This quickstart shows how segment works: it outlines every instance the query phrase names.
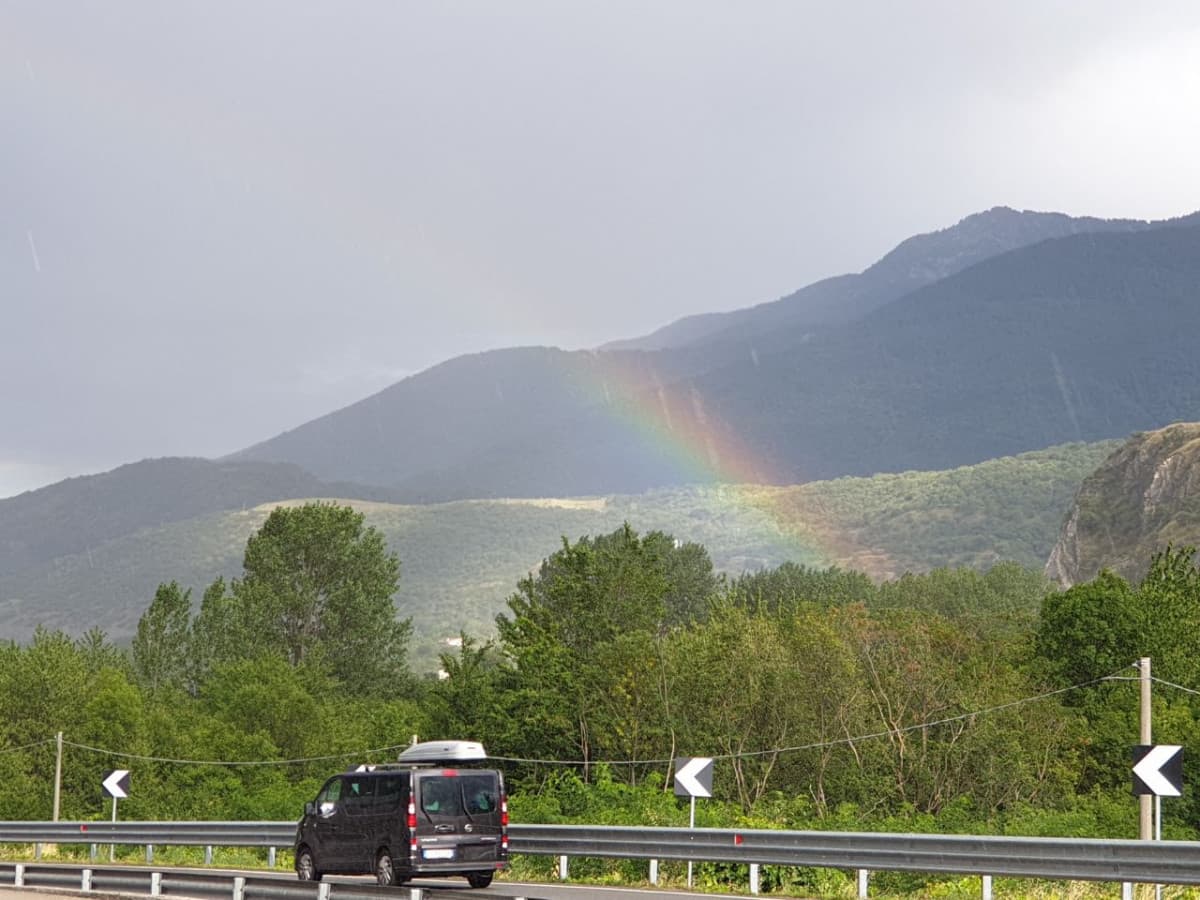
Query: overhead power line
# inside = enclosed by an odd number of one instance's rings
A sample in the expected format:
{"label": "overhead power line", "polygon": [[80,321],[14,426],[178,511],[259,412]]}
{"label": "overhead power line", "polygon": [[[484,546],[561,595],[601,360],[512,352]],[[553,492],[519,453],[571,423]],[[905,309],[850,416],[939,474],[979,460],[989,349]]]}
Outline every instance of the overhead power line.
{"label": "overhead power line", "polygon": [[78,749],[123,759],[168,764],[239,767],[296,765],[350,758],[363,758],[372,755],[404,749],[409,744],[402,744],[362,751],[356,751],[339,754],[284,760],[268,760],[234,761],[185,759],[151,756],[110,750],[64,740],[64,745]]}
{"label": "overhead power line", "polygon": [[[713,759],[749,758],[841,746],[914,732],[1000,712],[1108,681],[1137,680],[1114,674],[1093,679],[1066,687],[988,707],[900,728],[882,730],[861,735],[763,750],[714,755]],[[407,743],[345,753],[281,760],[208,760],[165,757],[117,751],[64,740],[64,746],[120,759],[167,764],[224,767],[253,767],[298,765],[347,759],[363,759],[385,753],[393,753],[408,747]],[[604,760],[580,760],[544,759],[507,756],[491,756],[493,761],[522,764],[553,765],[577,767],[587,765],[650,765],[671,764],[672,759]],[[0,752],[15,752],[53,742],[55,738],[48,738],[23,747],[11,748]],[[1155,678],[1163,684],[1196,694],[1200,692]]]}
{"label": "overhead power line", "polygon": [[0,749],[0,754],[14,753],[34,748],[49,743],[54,743],[56,738],[46,738],[23,746]]}
{"label": "overhead power line", "polygon": [[[1038,701],[1110,680],[1113,676],[1106,676],[1044,693],[965,713],[894,729],[888,729],[862,735],[800,745],[737,753],[712,755],[712,759],[723,759],[748,758],[785,753],[827,748],[918,731],[997,712]],[[631,765],[664,764],[674,761],[665,759],[568,761],[529,759],[514,757],[492,757],[499,761],[534,764],[583,765]]]}
{"label": "overhead power line", "polygon": [[1153,676],[1151,676],[1151,681],[1191,694],[1200,695],[1200,691]]}

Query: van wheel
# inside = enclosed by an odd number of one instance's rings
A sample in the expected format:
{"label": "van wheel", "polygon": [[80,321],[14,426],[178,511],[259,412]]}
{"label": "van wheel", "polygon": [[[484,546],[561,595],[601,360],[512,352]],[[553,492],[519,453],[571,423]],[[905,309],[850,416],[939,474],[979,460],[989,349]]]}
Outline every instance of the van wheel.
{"label": "van wheel", "polygon": [[323,873],[317,870],[314,857],[308,847],[302,847],[298,852],[295,859],[295,869],[299,880],[304,881],[320,881]]}
{"label": "van wheel", "polygon": [[378,884],[385,887],[394,886],[398,884],[392,857],[387,849],[379,850],[376,860],[375,871]]}
{"label": "van wheel", "polygon": [[485,888],[489,886],[493,879],[493,872],[473,872],[466,875],[470,887],[475,888]]}

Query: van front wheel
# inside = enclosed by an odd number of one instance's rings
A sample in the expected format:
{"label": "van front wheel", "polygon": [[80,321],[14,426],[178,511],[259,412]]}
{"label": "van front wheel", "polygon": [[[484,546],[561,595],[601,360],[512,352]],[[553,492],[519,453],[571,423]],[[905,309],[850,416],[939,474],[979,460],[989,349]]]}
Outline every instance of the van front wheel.
{"label": "van front wheel", "polygon": [[295,859],[295,867],[299,881],[320,881],[322,877],[322,873],[317,870],[315,862],[311,852],[308,847],[302,847]]}
{"label": "van front wheel", "polygon": [[378,884],[385,887],[394,886],[398,883],[397,880],[393,860],[388,850],[384,849],[379,852],[376,859],[375,872]]}
{"label": "van front wheel", "polygon": [[473,872],[466,875],[470,887],[475,888],[485,888],[489,886],[493,879],[493,872]]}

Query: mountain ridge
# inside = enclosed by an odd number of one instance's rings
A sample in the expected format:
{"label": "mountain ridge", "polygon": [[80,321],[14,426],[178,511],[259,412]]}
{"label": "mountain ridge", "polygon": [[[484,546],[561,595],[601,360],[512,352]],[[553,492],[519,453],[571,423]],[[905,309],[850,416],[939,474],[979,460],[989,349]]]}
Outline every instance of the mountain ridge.
{"label": "mountain ridge", "polygon": [[[1142,230],[1178,224],[1187,216],[1161,220],[1113,219],[1068,216],[1062,213],[1012,209],[999,205],[964,217],[953,226],[909,237],[861,272],[827,277],[778,299],[731,311],[683,317],[643,337],[609,342],[598,350],[659,350],[712,341],[741,328],[743,340],[773,328],[800,325],[823,327],[846,323],[918,288],[946,277],[985,259],[1046,240],[1081,233]],[[766,324],[746,326],[756,317]]]}
{"label": "mountain ridge", "polygon": [[759,480],[777,484],[908,469],[941,469],[1069,441],[1109,438],[1200,416],[1200,369],[1183,335],[1200,325],[1200,309],[1191,300],[1200,282],[1200,217],[1190,216],[1152,227],[1104,233],[1082,232],[1000,253],[875,309],[860,319],[813,334],[802,326],[780,330],[747,346],[715,345],[671,351],[572,351],[522,347],[455,359],[235,457],[294,462],[323,479],[384,484],[411,500],[633,492],[692,481]]}

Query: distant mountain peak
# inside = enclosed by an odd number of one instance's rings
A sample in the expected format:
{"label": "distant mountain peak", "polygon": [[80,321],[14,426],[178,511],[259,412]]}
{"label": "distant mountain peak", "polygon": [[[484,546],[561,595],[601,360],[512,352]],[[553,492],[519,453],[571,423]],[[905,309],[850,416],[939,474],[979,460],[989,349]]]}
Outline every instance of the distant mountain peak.
{"label": "distant mountain peak", "polygon": [[1189,218],[1200,218],[1200,213],[1180,219],[1151,222],[1141,220],[1070,216],[1059,212],[1020,210],[1002,204],[968,215],[947,227],[907,238],[861,273],[834,276],[814,283],[782,298],[729,312],[701,314],[685,317],[643,337],[607,343],[601,350],[668,350],[707,344],[735,334],[741,339],[776,333],[782,328],[817,329],[849,323],[915,290],[959,272],[992,257],[1049,240],[1081,233],[1129,232],[1167,225],[1186,224]]}

